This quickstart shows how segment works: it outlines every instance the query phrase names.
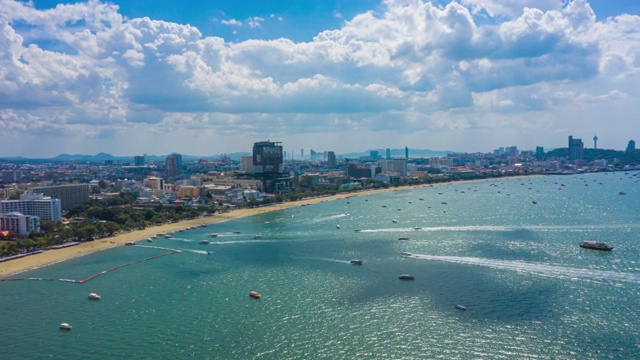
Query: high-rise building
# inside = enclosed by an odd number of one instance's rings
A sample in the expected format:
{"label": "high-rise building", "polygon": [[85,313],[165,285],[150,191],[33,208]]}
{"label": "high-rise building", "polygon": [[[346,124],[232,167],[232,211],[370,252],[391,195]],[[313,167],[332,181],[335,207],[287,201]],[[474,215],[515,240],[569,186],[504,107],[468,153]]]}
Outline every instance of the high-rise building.
{"label": "high-rise building", "polygon": [[634,140],[629,140],[629,141],[626,148],[626,153],[632,154],[631,153],[635,152],[636,148],[636,144]]}
{"label": "high-rise building", "polygon": [[144,166],[145,161],[145,157],[143,156],[135,156],[134,159],[134,166]]}
{"label": "high-rise building", "polygon": [[407,174],[407,158],[402,158],[398,157],[400,158],[394,158],[392,159],[393,163],[393,171],[399,173],[401,177],[402,176],[406,176]]}
{"label": "high-rise building", "polygon": [[167,156],[165,162],[166,176],[169,178],[177,176],[178,167],[177,166],[177,161],[176,156],[172,154]]}
{"label": "high-rise building", "polygon": [[541,146],[537,146],[536,149],[536,158],[539,159],[543,158],[544,156],[544,148]]}
{"label": "high-rise building", "polygon": [[386,151],[386,160],[391,160],[391,152],[390,148],[387,148]]}
{"label": "high-rise building", "polygon": [[379,152],[376,150],[371,150],[370,153],[370,159],[373,160],[378,160],[379,158]]}
{"label": "high-rise building", "polygon": [[250,174],[254,173],[253,157],[251,156],[241,156],[241,159],[240,170],[246,173]]}
{"label": "high-rise building", "polygon": [[172,153],[171,155],[172,155],[175,157],[176,161],[176,165],[178,172],[182,169],[183,165],[183,162],[182,155],[177,153]]}
{"label": "high-rise building", "polygon": [[327,156],[327,166],[330,168],[335,168],[337,165],[337,160],[334,152],[332,151],[328,151]]}
{"label": "high-rise building", "polygon": [[584,149],[583,143],[581,139],[575,139],[571,136],[569,136],[568,139],[568,150],[569,160],[579,160],[583,158],[583,147]]}
{"label": "high-rise building", "polygon": [[303,160],[304,158],[304,149],[301,149],[300,152],[300,160]]}
{"label": "high-rise building", "polygon": [[409,148],[407,147],[405,147],[405,159],[409,159]]}
{"label": "high-rise building", "polygon": [[34,194],[42,194],[53,198],[60,199],[62,210],[69,210],[76,206],[86,204],[90,201],[90,184],[67,184],[69,185],[46,186],[29,188],[27,192]]}
{"label": "high-rise building", "polygon": [[25,215],[38,216],[41,220],[50,221],[60,221],[62,217],[62,213],[61,200],[56,198],[46,197],[41,194],[35,194],[25,193],[21,195],[19,200],[6,200],[0,201],[0,214],[12,213],[17,212]]}
{"label": "high-rise building", "polygon": [[284,172],[282,142],[263,141],[254,143],[253,150],[253,158],[254,174],[262,183],[263,191],[268,192],[282,191],[290,186],[290,180],[287,173]]}
{"label": "high-rise building", "polygon": [[594,135],[593,139],[594,145],[594,149],[597,149],[597,141],[598,139],[597,135]]}
{"label": "high-rise building", "polygon": [[18,212],[12,212],[14,213],[0,214],[0,230],[5,231],[10,231],[23,236],[28,234],[32,231],[40,232],[40,219],[38,216],[30,215],[25,215]]}

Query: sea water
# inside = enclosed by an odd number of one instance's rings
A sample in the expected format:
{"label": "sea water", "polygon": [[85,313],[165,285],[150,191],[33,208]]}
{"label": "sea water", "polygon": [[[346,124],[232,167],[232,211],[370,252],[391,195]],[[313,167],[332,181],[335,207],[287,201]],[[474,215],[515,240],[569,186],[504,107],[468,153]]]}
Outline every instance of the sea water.
{"label": "sea water", "polygon": [[[30,280],[0,283],[0,359],[179,359],[340,359],[347,358],[386,359],[631,359],[640,357],[640,177],[636,171],[568,176],[545,176],[461,183],[406,189],[303,206],[225,222],[174,234],[172,239],[157,238],[152,244],[141,239],[140,246],[123,246],[13,276],[23,278],[81,279],[123,264],[131,264],[82,283]],[[616,247],[611,253],[579,248],[584,240],[606,241]],[[71,332],[57,329],[63,321],[73,325]],[[145,259],[174,250],[182,252],[149,260]],[[398,280],[399,274],[413,274],[414,281]],[[93,291],[103,296],[97,302],[86,298]],[[253,289],[263,295],[258,301],[248,296]],[[362,259],[363,265],[350,265],[351,259]]]}

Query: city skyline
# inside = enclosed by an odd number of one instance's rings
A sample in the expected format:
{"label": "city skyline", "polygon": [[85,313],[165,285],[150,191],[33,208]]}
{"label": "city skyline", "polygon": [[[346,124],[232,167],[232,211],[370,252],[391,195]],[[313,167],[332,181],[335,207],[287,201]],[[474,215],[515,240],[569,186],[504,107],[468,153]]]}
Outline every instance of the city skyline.
{"label": "city skyline", "polygon": [[424,1],[313,1],[301,6],[293,0],[270,4],[254,0],[238,5],[220,1],[196,2],[189,8],[174,0],[154,2],[75,2],[63,6],[57,1],[37,0],[30,3],[0,0],[0,81],[0,128],[3,132],[0,157],[50,158],[62,153],[83,154],[109,153],[118,156],[177,153],[198,155],[250,151],[253,141],[272,138],[287,144],[286,149],[319,149],[345,153],[383,147],[483,152],[511,144],[523,149],[565,147],[568,135],[587,140],[598,134],[598,148],[623,149],[629,140],[638,138],[640,51],[640,6],[632,1],[517,1],[507,5],[494,0]]}

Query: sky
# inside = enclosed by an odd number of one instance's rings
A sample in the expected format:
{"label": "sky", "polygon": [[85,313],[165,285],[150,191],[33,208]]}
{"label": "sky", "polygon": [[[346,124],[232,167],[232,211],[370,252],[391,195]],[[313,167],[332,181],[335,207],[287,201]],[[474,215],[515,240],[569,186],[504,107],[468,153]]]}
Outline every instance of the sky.
{"label": "sky", "polygon": [[251,150],[254,141],[282,141],[285,151],[334,151],[338,154],[380,148],[411,148],[479,152],[514,145],[522,149],[566,147],[568,135],[583,139],[586,147],[593,147],[592,137],[598,134],[598,147],[623,150],[630,139],[640,141],[640,2],[636,0],[330,0],[230,1],[226,0],[82,1],[61,3],[49,0],[18,1],[0,0],[0,156],[49,157],[61,154],[93,154],[104,152],[119,156],[177,153],[202,156]]}

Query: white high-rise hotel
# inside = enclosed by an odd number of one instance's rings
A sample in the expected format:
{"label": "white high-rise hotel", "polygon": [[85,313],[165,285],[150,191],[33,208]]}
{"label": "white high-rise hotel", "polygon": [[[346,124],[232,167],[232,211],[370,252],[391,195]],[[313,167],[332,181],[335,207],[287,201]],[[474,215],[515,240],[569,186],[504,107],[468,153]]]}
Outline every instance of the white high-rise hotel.
{"label": "white high-rise hotel", "polygon": [[19,200],[6,200],[0,201],[0,214],[15,213],[19,213],[32,216],[38,216],[40,220],[51,221],[60,221],[62,217],[61,200],[56,198],[46,197],[41,194],[30,194],[26,193],[21,195]]}

